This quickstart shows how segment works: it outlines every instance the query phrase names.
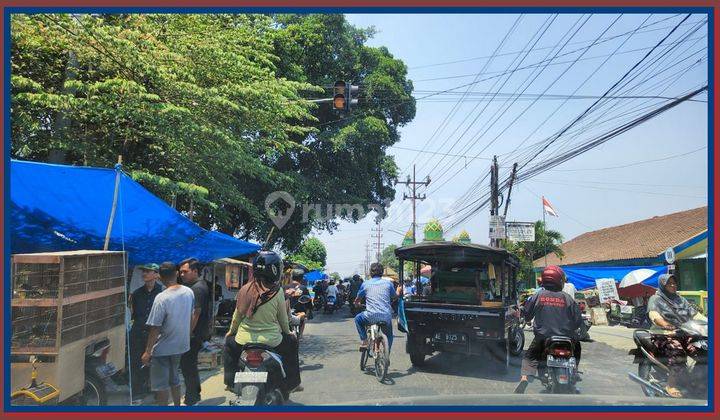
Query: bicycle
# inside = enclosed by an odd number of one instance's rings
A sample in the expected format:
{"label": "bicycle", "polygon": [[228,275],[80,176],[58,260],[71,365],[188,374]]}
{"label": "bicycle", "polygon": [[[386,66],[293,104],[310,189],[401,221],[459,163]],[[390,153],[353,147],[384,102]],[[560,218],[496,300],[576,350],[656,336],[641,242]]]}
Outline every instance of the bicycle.
{"label": "bicycle", "polygon": [[386,378],[389,365],[389,349],[387,337],[383,332],[381,328],[387,324],[381,321],[367,326],[366,330],[368,341],[368,347],[363,349],[361,352],[360,367],[361,371],[365,371],[368,359],[372,357],[374,359],[375,375],[379,382],[383,383]]}

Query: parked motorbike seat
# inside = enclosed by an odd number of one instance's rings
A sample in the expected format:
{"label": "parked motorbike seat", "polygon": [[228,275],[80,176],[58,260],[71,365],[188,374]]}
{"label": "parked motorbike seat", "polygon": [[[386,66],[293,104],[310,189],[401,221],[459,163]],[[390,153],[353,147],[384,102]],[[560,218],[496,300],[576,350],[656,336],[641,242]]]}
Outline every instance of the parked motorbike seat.
{"label": "parked motorbike seat", "polygon": [[550,344],[554,342],[568,342],[572,343],[572,339],[570,337],[562,336],[553,336],[546,339],[545,342],[546,347]]}
{"label": "parked motorbike seat", "polygon": [[635,343],[651,353],[655,354],[658,350],[652,340],[653,334],[646,330],[637,330],[633,332],[633,336]]}
{"label": "parked motorbike seat", "polygon": [[246,350],[256,350],[254,349],[264,350],[272,352],[276,352],[276,350],[272,347],[259,343],[249,343],[244,345],[243,349]]}

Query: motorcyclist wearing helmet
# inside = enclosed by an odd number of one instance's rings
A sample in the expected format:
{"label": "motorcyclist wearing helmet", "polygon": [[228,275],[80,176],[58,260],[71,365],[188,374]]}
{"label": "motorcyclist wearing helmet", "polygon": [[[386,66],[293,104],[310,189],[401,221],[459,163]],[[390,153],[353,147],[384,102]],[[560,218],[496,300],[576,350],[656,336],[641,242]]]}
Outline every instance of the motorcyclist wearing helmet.
{"label": "motorcyclist wearing helmet", "polygon": [[253,280],[245,284],[237,293],[237,302],[230,328],[226,336],[224,354],[224,383],[230,390],[234,385],[234,376],[238,369],[238,360],[245,344],[263,344],[274,349],[282,358],[286,376],[285,386],[288,391],[299,390],[300,379],[297,338],[290,332],[286,302],[280,283],[283,268],[282,259],[274,251],[261,251],[253,261]]}
{"label": "motorcyclist wearing helmet", "polygon": [[527,322],[534,319],[534,338],[525,353],[522,362],[520,382],[514,392],[523,394],[528,384],[528,376],[536,374],[538,363],[544,354],[546,339],[553,336],[565,336],[573,339],[574,347],[574,355],[579,365],[581,351],[578,334],[578,330],[582,323],[582,316],[578,305],[571,296],[562,291],[565,281],[565,274],[559,266],[547,266],[542,273],[542,289],[528,299],[522,309],[522,313]]}

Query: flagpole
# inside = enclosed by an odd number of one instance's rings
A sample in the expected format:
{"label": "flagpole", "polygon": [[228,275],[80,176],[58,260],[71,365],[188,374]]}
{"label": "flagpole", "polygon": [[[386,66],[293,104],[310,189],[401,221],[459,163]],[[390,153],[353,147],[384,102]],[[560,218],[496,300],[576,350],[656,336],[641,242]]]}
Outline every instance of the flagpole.
{"label": "flagpole", "polygon": [[[545,203],[544,195],[542,198],[542,202],[541,202],[543,209],[542,208],[543,216],[543,228],[545,233],[547,232],[547,228],[545,214],[546,213],[545,208],[544,201]],[[547,267],[547,234],[546,234],[544,242],[544,259],[545,267]]]}

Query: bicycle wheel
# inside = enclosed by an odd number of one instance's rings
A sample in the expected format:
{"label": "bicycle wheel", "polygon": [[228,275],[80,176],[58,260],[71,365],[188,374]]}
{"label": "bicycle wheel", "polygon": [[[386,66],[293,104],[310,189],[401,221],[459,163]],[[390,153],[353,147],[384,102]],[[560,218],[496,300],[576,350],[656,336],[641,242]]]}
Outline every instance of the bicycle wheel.
{"label": "bicycle wheel", "polygon": [[386,336],[383,334],[378,338],[377,349],[374,360],[375,362],[375,374],[378,381],[382,383],[386,378],[387,373],[389,365],[389,358],[388,345]]}
{"label": "bicycle wheel", "polygon": [[365,371],[368,358],[368,353],[367,349],[360,351],[361,355],[360,360],[360,367],[361,371]]}

